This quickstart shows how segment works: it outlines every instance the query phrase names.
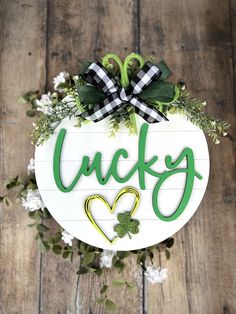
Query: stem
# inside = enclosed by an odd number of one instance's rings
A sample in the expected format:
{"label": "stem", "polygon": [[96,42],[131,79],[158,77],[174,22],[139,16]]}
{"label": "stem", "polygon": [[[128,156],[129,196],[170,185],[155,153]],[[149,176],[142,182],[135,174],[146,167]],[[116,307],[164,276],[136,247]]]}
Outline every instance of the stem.
{"label": "stem", "polygon": [[124,84],[126,84],[121,86],[125,87],[128,87],[129,84],[128,69],[130,61],[135,59],[138,60],[140,67],[141,68],[142,68],[145,62],[142,56],[138,54],[134,53],[132,53],[126,57],[124,61],[123,78]]}
{"label": "stem", "polygon": [[116,62],[119,67],[121,76],[121,83],[122,87],[127,87],[125,86],[126,82],[126,76],[124,72],[123,64],[121,60],[116,54],[110,53],[111,54],[107,54],[103,57],[102,61],[102,65],[105,67],[107,67],[109,64],[110,63],[109,60],[112,59]]}

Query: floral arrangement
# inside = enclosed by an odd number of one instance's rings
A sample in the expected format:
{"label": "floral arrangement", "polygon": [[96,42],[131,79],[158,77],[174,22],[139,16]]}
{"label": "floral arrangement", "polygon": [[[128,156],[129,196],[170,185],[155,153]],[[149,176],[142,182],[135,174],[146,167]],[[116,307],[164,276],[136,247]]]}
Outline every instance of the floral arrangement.
{"label": "floral arrangement", "polygon": [[[77,271],[78,275],[93,273],[100,277],[105,268],[116,268],[121,275],[130,255],[136,255],[137,263],[143,270],[146,277],[152,284],[161,283],[167,278],[167,269],[157,264],[155,253],[160,255],[164,251],[167,261],[170,257],[170,249],[174,243],[174,239],[170,238],[154,246],[139,250],[127,252],[109,251],[94,247],[76,239],[58,225],[57,229],[50,230],[50,226],[53,219],[43,202],[36,183],[34,171],[34,160],[31,158],[28,168],[28,174],[23,180],[18,176],[5,182],[6,190],[17,189],[17,195],[32,222],[28,227],[35,228],[36,232],[35,238],[40,250],[44,252],[51,251],[72,262],[74,255],[79,255],[81,259],[81,264]],[[54,91],[40,95],[39,91],[28,92],[18,100],[22,103],[29,103],[32,107],[26,112],[29,117],[37,116],[37,120],[33,123],[34,129],[32,136],[32,144],[39,145],[46,141],[54,132],[54,131],[64,118],[75,118],[78,129],[84,123],[88,123],[81,113],[88,111],[105,96],[92,87],[87,85],[84,79],[84,72],[90,63],[86,63],[81,69],[79,75],[73,76],[66,72],[62,72],[53,79]],[[165,81],[172,73],[162,60],[157,66],[162,69],[162,76],[154,88],[150,88],[143,93],[142,97],[149,106],[156,109],[164,115],[177,113],[184,115],[194,124],[200,127],[216,144],[220,143],[220,137],[227,135],[229,124],[206,114],[204,110],[206,102],[192,98],[186,89],[185,83],[181,82],[175,84]],[[139,55],[133,53],[126,58],[122,68],[120,60],[115,54],[108,54],[101,61],[102,65],[120,81],[122,86],[128,86],[129,79],[149,60],[153,62],[152,58],[144,59]],[[130,134],[137,134],[135,111],[132,105],[128,104],[110,115],[110,136],[116,136],[122,122],[128,128]],[[101,295],[97,298],[97,302],[104,305],[107,310],[116,310],[117,306],[108,297],[108,286],[106,283],[101,290]],[[115,279],[112,284],[118,287],[125,286],[128,290],[136,287],[135,282],[129,282],[124,279]],[[8,205],[10,201],[8,194],[1,196],[0,201]],[[117,227],[121,235],[123,231]]]}

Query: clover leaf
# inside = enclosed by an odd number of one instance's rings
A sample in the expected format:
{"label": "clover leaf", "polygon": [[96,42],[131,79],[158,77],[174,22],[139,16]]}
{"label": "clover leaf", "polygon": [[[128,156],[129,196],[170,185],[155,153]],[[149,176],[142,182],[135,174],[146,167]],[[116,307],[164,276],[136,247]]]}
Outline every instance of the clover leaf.
{"label": "clover leaf", "polygon": [[114,226],[114,230],[117,234],[118,237],[121,238],[125,237],[127,234],[131,240],[131,236],[130,233],[133,234],[137,234],[139,231],[139,224],[140,224],[138,220],[131,219],[131,213],[128,211],[127,211],[123,213],[119,213],[117,216],[117,218],[119,222],[120,223]]}

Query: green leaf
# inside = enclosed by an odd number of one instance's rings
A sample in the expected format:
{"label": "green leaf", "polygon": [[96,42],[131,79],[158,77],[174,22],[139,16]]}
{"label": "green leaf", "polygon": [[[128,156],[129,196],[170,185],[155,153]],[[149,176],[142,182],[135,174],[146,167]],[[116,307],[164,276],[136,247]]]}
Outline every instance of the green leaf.
{"label": "green leaf", "polygon": [[123,259],[129,256],[131,254],[127,251],[118,251],[116,254],[119,259]]}
{"label": "green leaf", "polygon": [[139,228],[138,227],[140,223],[138,223],[140,222],[136,220],[132,220],[129,227],[129,231],[133,234],[137,234],[139,232]]}
{"label": "green leaf", "polygon": [[36,226],[36,223],[34,223],[26,225],[31,228],[32,227]]}
{"label": "green leaf", "polygon": [[72,251],[64,251],[62,255],[62,257],[66,259],[70,256],[71,252]]}
{"label": "green leaf", "polygon": [[35,116],[37,111],[34,109],[29,109],[31,110],[27,110],[26,113],[28,117],[34,117]]}
{"label": "green leaf", "polygon": [[137,264],[140,265],[144,265],[146,258],[146,254],[144,253],[140,253],[139,255],[138,253],[137,260]]}
{"label": "green leaf", "polygon": [[134,282],[126,282],[126,285],[129,290],[133,289],[137,287],[137,284]]}
{"label": "green leaf", "polygon": [[21,183],[20,179],[19,181],[19,177],[18,175],[14,178],[12,178],[5,182],[5,187],[9,190],[15,187],[20,185]]}
{"label": "green leaf", "polygon": [[37,227],[37,229],[38,231],[44,233],[42,232],[46,232],[50,229],[48,227],[42,224],[38,224]]}
{"label": "green leaf", "polygon": [[32,211],[28,212],[28,217],[32,219],[39,219],[40,218],[39,211],[40,210],[35,210],[37,211]]}
{"label": "green leaf", "polygon": [[125,285],[126,283],[126,281],[122,279],[116,279],[112,281],[112,285],[116,287],[120,287]]}
{"label": "green leaf", "polygon": [[168,249],[165,249],[165,251],[166,259],[169,260],[170,258],[170,253]]}
{"label": "green leaf", "polygon": [[125,267],[125,263],[120,260],[118,261],[114,264],[114,266],[118,271],[119,273],[122,272]]}
{"label": "green leaf", "polygon": [[175,85],[171,83],[157,80],[159,81],[155,81],[140,94],[140,98],[144,100],[150,100],[148,101],[154,100],[159,101],[165,103],[171,102],[174,98],[175,94]]}
{"label": "green leaf", "polygon": [[108,289],[108,285],[104,284],[100,290],[101,295],[102,294],[105,293]]}
{"label": "green leaf", "polygon": [[92,252],[90,252],[83,255],[82,263],[83,265],[87,265],[93,262],[95,258],[95,254]]}
{"label": "green leaf", "polygon": [[96,299],[96,303],[99,304],[103,304],[105,302],[106,298],[105,298],[100,297]]}
{"label": "green leaf", "polygon": [[114,226],[114,230],[117,234],[119,238],[121,238],[125,237],[126,233],[126,231],[121,224],[118,224]]}
{"label": "green leaf", "polygon": [[128,212],[123,213],[119,213],[117,216],[118,221],[122,224],[126,224],[126,223],[130,222],[131,216],[130,212],[126,211]]}
{"label": "green leaf", "polygon": [[97,268],[95,271],[95,273],[98,277],[101,276],[102,272],[102,268]]}
{"label": "green leaf", "polygon": [[88,268],[84,266],[80,266],[79,270],[76,272],[79,276],[80,275],[85,274],[89,272],[89,269]]}
{"label": "green leaf", "polygon": [[39,237],[37,241],[38,247],[41,252],[45,252],[50,250],[50,245],[47,243],[48,242],[43,240]]}
{"label": "green leaf", "polygon": [[25,95],[21,96],[18,100],[18,103],[25,104],[31,102],[35,99],[37,98],[39,92],[37,91],[31,91],[27,92]]}
{"label": "green leaf", "polygon": [[117,218],[120,223],[120,224],[115,225],[113,229],[117,234],[119,238],[122,238],[128,235],[130,239],[131,238],[130,233],[135,234],[137,234],[139,231],[139,227],[138,229],[139,223],[139,221],[137,220],[132,220],[131,217],[131,213],[128,211],[127,211],[123,213],[119,213],[117,216]]}
{"label": "green leaf", "polygon": [[80,102],[83,104],[94,104],[101,101],[106,98],[105,94],[102,93],[97,90],[94,86],[86,85],[80,85],[76,87],[79,95]]}
{"label": "green leaf", "polygon": [[172,73],[168,66],[166,64],[164,60],[162,60],[158,63],[157,64],[158,68],[162,71],[162,73],[159,79],[161,80],[165,80],[170,76],[171,76]]}
{"label": "green leaf", "polygon": [[168,238],[166,241],[166,246],[167,248],[171,248],[174,244],[174,238]]}
{"label": "green leaf", "polygon": [[117,309],[117,305],[113,303],[110,299],[106,299],[104,305],[105,305],[105,309],[109,311],[116,311]]}
{"label": "green leaf", "polygon": [[82,75],[84,75],[86,70],[87,70],[87,68],[91,65],[92,61],[86,61],[88,62],[84,62],[80,68],[79,74]]}
{"label": "green leaf", "polygon": [[6,198],[5,196],[4,201],[7,207],[8,206],[10,205],[10,201],[7,196]]}
{"label": "green leaf", "polygon": [[53,245],[52,249],[54,253],[58,255],[61,254],[62,250],[62,247],[60,245],[56,244],[54,245]]}

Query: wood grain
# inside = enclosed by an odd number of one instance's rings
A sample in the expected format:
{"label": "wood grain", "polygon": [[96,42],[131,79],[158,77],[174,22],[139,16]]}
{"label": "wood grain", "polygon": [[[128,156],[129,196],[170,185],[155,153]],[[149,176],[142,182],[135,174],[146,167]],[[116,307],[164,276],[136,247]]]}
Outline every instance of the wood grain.
{"label": "wood grain", "polygon": [[[190,222],[175,236],[177,244],[173,250],[173,257],[170,262],[162,261],[163,266],[167,265],[170,273],[169,279],[161,286],[154,286],[148,285],[148,292],[147,309],[148,313],[217,313],[236,313],[235,290],[235,269],[236,253],[232,246],[232,242],[236,235],[235,220],[235,170],[234,166],[235,146],[235,140],[231,137],[227,137],[220,146],[212,144],[209,140],[211,160],[211,173],[207,193],[198,211]],[[179,1],[154,1],[144,0],[141,6],[141,53],[146,54],[152,54],[163,57],[175,72],[174,80],[183,79],[187,81],[193,95],[208,100],[208,112],[227,120],[232,124],[231,134],[235,134],[235,105],[232,66],[233,59],[231,37],[231,29],[229,19],[231,13],[227,2],[207,0],[185,1],[181,6]]]}
{"label": "wood grain", "polygon": [[[123,57],[134,49],[133,22],[133,18],[134,6],[133,1],[108,1],[48,1],[48,25],[47,34],[48,38],[47,47],[47,88],[52,86],[51,82],[53,77],[63,70],[68,71],[73,74],[78,73],[79,67],[84,61],[99,58],[109,51],[114,51]],[[109,296],[115,303],[119,304],[119,312],[138,313],[142,304],[142,300],[140,297],[142,290],[142,273],[139,282],[139,288],[132,294],[127,294],[122,288],[117,294],[117,289],[112,288],[111,283],[112,279],[122,277],[122,275],[116,273],[111,276],[111,271],[106,271],[105,275],[99,278],[95,275],[81,276],[77,279],[76,271],[79,267],[79,261],[77,258],[73,265],[68,265],[68,261],[60,261],[57,257],[50,255],[42,256],[42,267],[41,271],[42,275],[41,292],[41,313],[104,313],[104,307],[96,304],[96,300],[104,283],[109,284]],[[131,259],[123,276],[129,280],[136,281],[136,273],[140,276],[140,271],[136,264],[135,260]]]}
{"label": "wood grain", "polygon": [[[0,60],[1,64],[0,97],[1,122],[0,126],[1,170],[1,186],[6,178],[13,177],[17,174],[25,175],[27,162],[33,155],[33,148],[28,137],[31,131],[32,120],[27,117],[25,105],[17,104],[17,98],[29,90],[42,89],[45,79],[45,31],[44,27],[46,20],[44,1],[1,1],[0,6]],[[13,203],[10,207],[1,206],[0,219],[0,313],[38,313],[40,254],[37,249],[33,231],[27,227],[30,222],[24,209],[18,204]],[[1,189],[1,193],[6,192]]]}

